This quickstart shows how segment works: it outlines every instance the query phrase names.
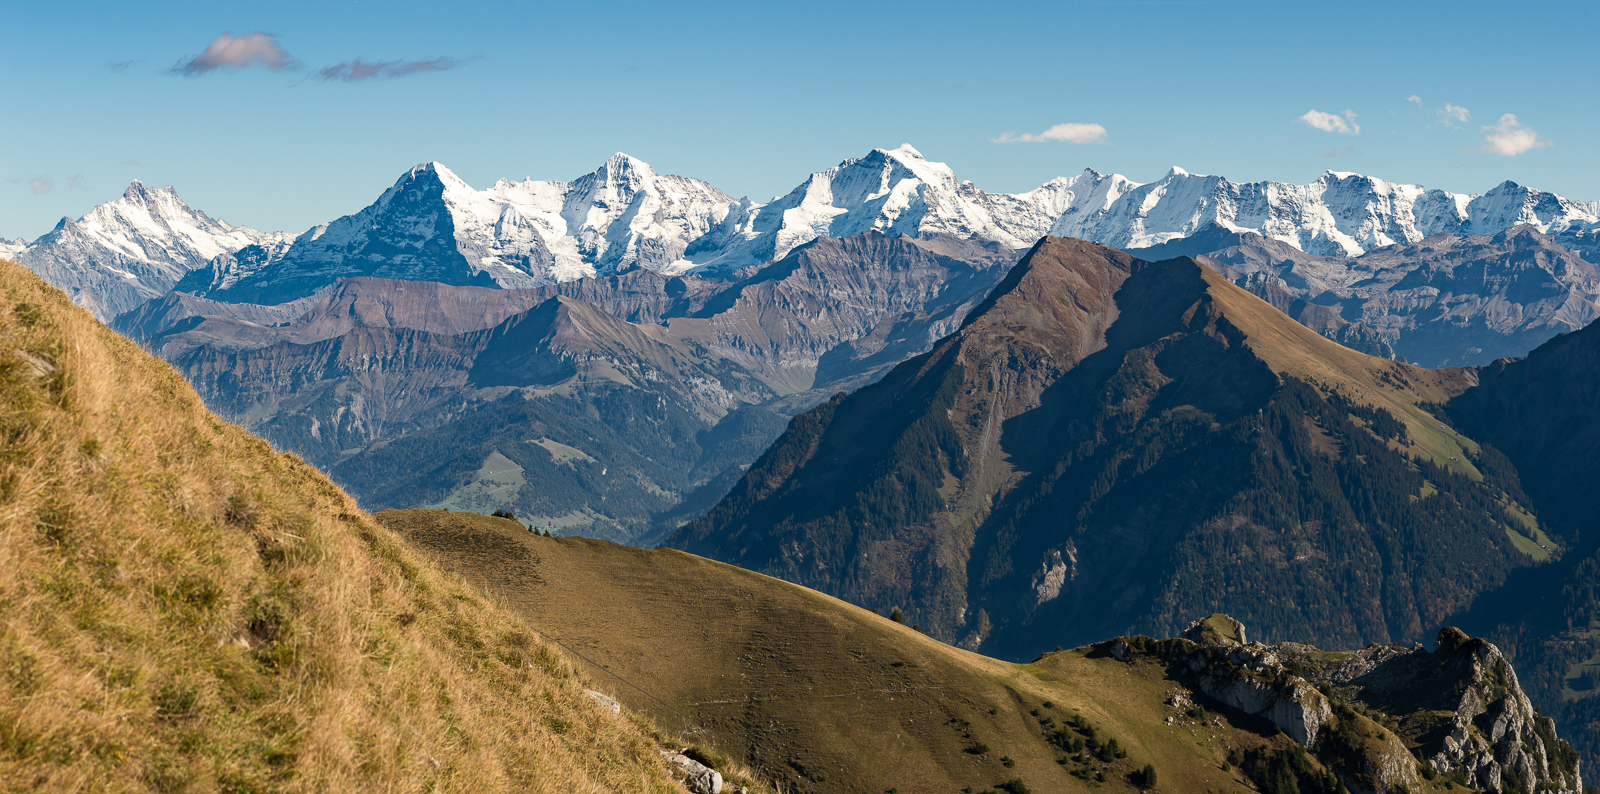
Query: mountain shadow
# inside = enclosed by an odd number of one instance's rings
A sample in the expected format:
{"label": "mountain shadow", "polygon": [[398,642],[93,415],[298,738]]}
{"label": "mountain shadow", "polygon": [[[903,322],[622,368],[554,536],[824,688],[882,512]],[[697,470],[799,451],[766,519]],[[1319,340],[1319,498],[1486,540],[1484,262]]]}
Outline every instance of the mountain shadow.
{"label": "mountain shadow", "polygon": [[800,415],[717,508],[678,531],[669,545],[790,579],[874,608],[896,608],[935,636],[1008,658],[1030,658],[1041,649],[1129,631],[1172,634],[1197,617],[1226,609],[1270,636],[1339,647],[1426,637],[1448,615],[1536,559],[1522,550],[1540,536],[1523,522],[1516,471],[1477,463],[1493,453],[1444,426],[1422,406],[1447,400],[1473,385],[1473,370],[1426,370],[1357,353],[1321,337],[1190,258],[1151,263],[1083,241],[1048,238],[1040,242],[956,333],[870,387]]}

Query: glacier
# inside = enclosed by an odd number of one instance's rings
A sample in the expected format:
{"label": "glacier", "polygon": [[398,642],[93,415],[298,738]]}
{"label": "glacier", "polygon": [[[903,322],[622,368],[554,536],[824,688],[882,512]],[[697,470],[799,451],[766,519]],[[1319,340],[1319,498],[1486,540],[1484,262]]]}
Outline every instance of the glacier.
{"label": "glacier", "polygon": [[486,190],[475,189],[439,162],[409,168],[373,205],[295,235],[236,227],[188,208],[171,188],[148,188],[135,181],[121,197],[32,241],[0,241],[0,256],[14,256],[105,320],[174,289],[225,301],[261,303],[297,299],[348,276],[373,276],[524,289],[640,268],[668,275],[726,276],[777,259],[812,240],[872,231],[921,239],[944,235],[1023,248],[1045,235],[1076,237],[1124,249],[1161,245],[1212,228],[1255,233],[1319,257],[1353,257],[1385,246],[1413,244],[1431,235],[1490,235],[1527,225],[1592,259],[1600,254],[1600,203],[1576,201],[1507,181],[1480,195],[1459,194],[1331,170],[1310,184],[1234,181],[1173,168],[1157,181],[1144,183],[1090,169],[1019,194],[988,193],[908,145],[876,150],[811,174],[788,193],[764,203],[733,197],[699,179],[661,174],[639,159],[617,152],[594,171],[571,181],[500,180]]}

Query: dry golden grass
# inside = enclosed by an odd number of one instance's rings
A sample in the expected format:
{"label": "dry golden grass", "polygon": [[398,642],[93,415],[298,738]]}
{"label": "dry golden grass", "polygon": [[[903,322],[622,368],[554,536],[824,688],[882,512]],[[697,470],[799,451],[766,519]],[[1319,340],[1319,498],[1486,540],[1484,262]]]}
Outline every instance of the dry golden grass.
{"label": "dry golden grass", "polygon": [[[1132,667],[1081,648],[1048,654],[1033,664],[1018,665],[962,650],[817,591],[675,550],[645,550],[592,539],[538,537],[510,521],[469,513],[389,509],[375,518],[525,619],[587,657],[593,676],[626,705],[746,765],[779,791],[845,793],[994,791],[1004,781],[1021,780],[1034,792],[1130,791],[1129,773],[1149,762],[1159,768],[1164,792],[1246,791],[1240,771],[1221,769],[1229,748],[1272,742],[1265,721],[1234,722],[1224,714],[1220,725],[1165,722],[1177,712],[1165,704],[1174,684],[1163,667],[1145,660]],[[1078,713],[1127,748],[1129,757],[1093,767],[1108,769],[1104,783],[1072,775],[1084,765],[1058,763],[1067,754],[1045,740],[1041,717],[1062,721]],[[990,751],[971,753],[978,741]]]}
{"label": "dry golden grass", "polygon": [[1249,346],[1277,372],[1303,378],[1338,390],[1353,400],[1388,410],[1405,424],[1416,449],[1406,454],[1430,458],[1434,463],[1478,480],[1481,475],[1467,457],[1478,452],[1476,443],[1445,428],[1419,404],[1446,402],[1478,383],[1475,369],[1458,367],[1430,369],[1367,355],[1341,346],[1279,312],[1209,268],[1200,267],[1211,295],[1223,305],[1229,318],[1247,335]]}
{"label": "dry golden grass", "polygon": [[514,618],[407,548],[314,469],[211,415],[175,371],[114,334],[14,262],[0,262],[0,791],[682,791],[666,772],[644,724],[600,710],[585,694],[582,674]]}

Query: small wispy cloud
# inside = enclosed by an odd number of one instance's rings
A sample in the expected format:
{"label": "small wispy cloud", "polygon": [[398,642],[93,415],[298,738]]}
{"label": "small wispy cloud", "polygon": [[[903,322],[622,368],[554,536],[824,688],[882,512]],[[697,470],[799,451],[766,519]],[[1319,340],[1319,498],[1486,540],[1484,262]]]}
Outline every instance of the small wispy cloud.
{"label": "small wispy cloud", "polygon": [[30,186],[32,193],[36,195],[45,194],[51,192],[55,187],[53,179],[47,175],[33,175],[27,179]]}
{"label": "small wispy cloud", "polygon": [[271,71],[292,71],[300,68],[300,64],[279,45],[273,33],[257,32],[234,36],[229,32],[224,32],[210,43],[199,56],[173,67],[172,71],[189,76],[196,76],[210,73],[222,68],[235,71],[259,66]]}
{"label": "small wispy cloud", "polygon": [[127,159],[120,164],[124,165],[138,167],[142,167],[146,165],[146,164],[133,159]]}
{"label": "small wispy cloud", "polygon": [[1469,110],[1463,107],[1447,103],[1436,110],[1436,115],[1445,126],[1453,126],[1458,123],[1464,124],[1471,121],[1471,114]]}
{"label": "small wispy cloud", "polygon": [[1030,143],[1047,142],[1063,142],[1077,144],[1106,143],[1108,134],[1106,128],[1099,123],[1062,123],[1051,126],[1041,133],[1017,133],[1006,131],[996,138],[990,138],[992,142],[1003,143],[1026,142]]}
{"label": "small wispy cloud", "polygon": [[1553,142],[1536,133],[1532,128],[1520,122],[1515,115],[1507,113],[1501,116],[1498,124],[1481,128],[1487,133],[1481,153],[1510,157],[1538,148],[1547,148],[1553,146]]}
{"label": "small wispy cloud", "polygon": [[124,61],[118,61],[108,62],[107,66],[110,71],[114,73],[120,73],[124,71],[132,65],[133,61],[129,60]]}
{"label": "small wispy cloud", "polygon": [[1360,126],[1354,121],[1358,114],[1346,109],[1342,114],[1336,114],[1319,111],[1313,109],[1296,119],[1297,123],[1302,123],[1313,128],[1327,132],[1343,134],[1356,135],[1360,133]]}
{"label": "small wispy cloud", "polygon": [[1423,107],[1423,102],[1420,96],[1414,94],[1406,98],[1406,101],[1414,104],[1419,108]]}
{"label": "small wispy cloud", "polygon": [[1332,158],[1343,158],[1351,156],[1355,153],[1354,147],[1344,147],[1337,149],[1323,149],[1320,156]]}
{"label": "small wispy cloud", "polygon": [[75,190],[88,187],[87,180],[82,174],[76,174],[68,178],[67,185],[69,190]]}
{"label": "small wispy cloud", "polygon": [[323,81],[357,82],[374,79],[396,79],[420,73],[450,71],[473,59],[459,59],[447,57],[407,61],[403,60],[376,62],[367,61],[357,58],[318,70],[317,77]]}

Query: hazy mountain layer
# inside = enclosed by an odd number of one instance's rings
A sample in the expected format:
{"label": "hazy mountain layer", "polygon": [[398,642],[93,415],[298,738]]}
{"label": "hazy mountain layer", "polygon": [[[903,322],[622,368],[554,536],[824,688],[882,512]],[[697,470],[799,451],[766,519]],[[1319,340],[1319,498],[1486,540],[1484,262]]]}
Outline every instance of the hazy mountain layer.
{"label": "hazy mountain layer", "polygon": [[[816,240],[765,268],[746,269],[731,283],[640,270],[521,291],[372,278],[349,279],[289,306],[252,310],[175,293],[118,319],[117,327],[176,364],[218,410],[327,469],[366,504],[391,507],[442,504],[484,511],[509,508],[563,527],[621,539],[638,537],[657,515],[707,507],[782,429],[783,419],[839,390],[856,388],[948,333],[1006,272],[1015,254],[1001,245],[946,238],[920,241],[871,233],[848,238]],[[287,325],[274,320],[298,311]]]}
{"label": "hazy mountain layer", "polygon": [[1131,252],[1151,260],[1183,255],[1198,256],[1238,284],[1328,337],[1375,355],[1394,355],[1425,366],[1486,365],[1498,358],[1521,356],[1558,333],[1578,330],[1600,316],[1600,269],[1534,226],[1521,225],[1494,235],[1435,235],[1416,243],[1375,248],[1356,258],[1311,256],[1280,241],[1212,226],[1189,238]]}

